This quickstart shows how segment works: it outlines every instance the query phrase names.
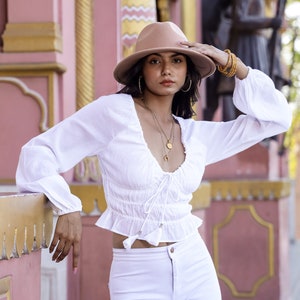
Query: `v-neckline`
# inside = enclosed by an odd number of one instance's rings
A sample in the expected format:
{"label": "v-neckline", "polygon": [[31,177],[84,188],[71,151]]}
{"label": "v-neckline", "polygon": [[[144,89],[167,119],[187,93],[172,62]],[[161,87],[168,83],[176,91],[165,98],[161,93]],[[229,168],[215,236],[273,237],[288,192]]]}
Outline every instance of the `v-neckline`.
{"label": "v-neckline", "polygon": [[182,128],[180,120],[181,119],[174,115],[172,116],[177,120],[180,127],[181,137],[181,142],[184,148],[184,152],[185,156],[183,161],[177,168],[172,171],[167,171],[163,169],[156,158],[153,154],[146,141],[141,123],[136,109],[135,102],[132,96],[130,96],[130,101],[135,115],[136,121],[139,127],[139,130],[141,134],[141,138],[149,154],[149,155],[161,172],[165,174],[174,174],[180,170],[184,165],[185,164],[187,159],[186,146],[184,141]]}

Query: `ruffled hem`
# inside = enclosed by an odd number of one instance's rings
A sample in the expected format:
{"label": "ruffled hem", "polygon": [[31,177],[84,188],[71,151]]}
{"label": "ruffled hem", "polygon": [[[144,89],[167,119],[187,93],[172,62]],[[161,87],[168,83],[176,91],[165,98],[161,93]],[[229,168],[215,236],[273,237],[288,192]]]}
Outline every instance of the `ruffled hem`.
{"label": "ruffled hem", "polygon": [[161,224],[157,221],[147,220],[143,227],[144,219],[136,219],[128,217],[122,217],[108,208],[96,222],[96,226],[103,228],[130,238],[130,245],[137,239],[145,240],[154,246],[160,242],[176,242],[182,240],[201,226],[203,220],[191,213],[180,219],[175,221],[173,218],[171,221],[165,220],[163,224]]}

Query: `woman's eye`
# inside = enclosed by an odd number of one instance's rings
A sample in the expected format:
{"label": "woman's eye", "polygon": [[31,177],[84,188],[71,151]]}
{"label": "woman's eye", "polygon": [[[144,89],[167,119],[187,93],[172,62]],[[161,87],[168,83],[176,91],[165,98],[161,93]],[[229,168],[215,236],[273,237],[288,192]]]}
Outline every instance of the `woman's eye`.
{"label": "woman's eye", "polygon": [[174,63],[181,63],[182,61],[182,59],[180,58],[175,58],[173,59]]}
{"label": "woman's eye", "polygon": [[159,60],[157,59],[151,59],[150,62],[150,64],[158,64],[159,62]]}

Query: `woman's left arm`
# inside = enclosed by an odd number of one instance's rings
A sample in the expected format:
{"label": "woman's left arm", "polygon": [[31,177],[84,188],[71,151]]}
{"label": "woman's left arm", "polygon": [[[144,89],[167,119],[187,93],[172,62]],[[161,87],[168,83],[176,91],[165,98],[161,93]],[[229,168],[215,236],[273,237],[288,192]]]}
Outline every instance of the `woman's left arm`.
{"label": "woman's left arm", "polygon": [[[203,131],[204,142],[209,150],[207,157],[207,165],[226,158],[244,150],[250,147],[264,139],[281,133],[287,131],[290,126],[292,119],[292,113],[287,101],[283,94],[278,90],[276,90],[273,81],[264,73],[246,66],[240,59],[237,63],[235,82],[235,88],[233,96],[233,101],[235,105],[243,114],[235,120],[228,122],[203,122],[201,127]],[[227,64],[229,54],[212,46],[195,43],[184,42],[184,44],[194,48],[195,50],[212,58],[216,64],[222,67]]]}

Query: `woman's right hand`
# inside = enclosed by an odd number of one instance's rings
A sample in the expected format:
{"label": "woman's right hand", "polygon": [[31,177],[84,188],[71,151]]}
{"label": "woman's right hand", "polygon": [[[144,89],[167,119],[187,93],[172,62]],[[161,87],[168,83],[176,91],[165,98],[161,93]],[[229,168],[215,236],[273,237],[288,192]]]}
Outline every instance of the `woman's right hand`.
{"label": "woman's right hand", "polygon": [[54,234],[52,241],[49,248],[50,253],[54,252],[52,259],[53,261],[60,262],[69,254],[71,247],[73,247],[73,268],[75,273],[78,266],[79,261],[80,249],[80,243],[82,231],[82,224],[81,219],[80,212],[73,212],[71,213],[65,214],[58,217]]}

